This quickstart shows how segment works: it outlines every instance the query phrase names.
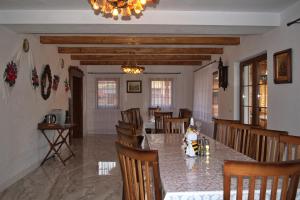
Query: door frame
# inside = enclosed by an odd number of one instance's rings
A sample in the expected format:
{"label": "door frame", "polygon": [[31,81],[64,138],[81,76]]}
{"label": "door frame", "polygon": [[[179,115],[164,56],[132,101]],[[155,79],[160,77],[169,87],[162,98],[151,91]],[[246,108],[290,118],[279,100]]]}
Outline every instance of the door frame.
{"label": "door frame", "polygon": [[[71,98],[69,98],[69,109],[71,118],[71,122],[73,122],[74,118],[73,111],[73,77],[81,78],[82,82],[81,101],[82,114],[81,118],[82,122],[82,133],[83,131],[83,109],[84,111],[83,104],[83,81],[84,73],[79,67],[75,66],[71,66],[68,68],[69,76],[69,82],[70,86]],[[73,132],[72,135],[73,137]]]}
{"label": "door frame", "polygon": [[240,121],[243,122],[243,118],[242,114],[243,114],[242,110],[243,104],[242,105],[243,100],[242,95],[243,77],[243,68],[246,64],[247,65],[253,64],[252,71],[252,77],[253,75],[252,82],[252,118],[250,126],[251,125],[255,125],[257,120],[257,109],[256,111],[257,103],[258,103],[256,98],[257,90],[257,67],[259,62],[265,59],[266,61],[267,59],[267,53],[264,53],[260,55],[242,62],[240,64],[240,98],[239,96],[240,102]]}

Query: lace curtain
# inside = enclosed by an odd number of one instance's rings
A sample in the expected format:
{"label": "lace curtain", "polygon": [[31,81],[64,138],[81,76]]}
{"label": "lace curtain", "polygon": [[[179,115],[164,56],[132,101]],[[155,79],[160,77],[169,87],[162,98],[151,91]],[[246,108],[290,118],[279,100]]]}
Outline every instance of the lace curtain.
{"label": "lace curtain", "polygon": [[194,73],[194,102],[193,106],[194,116],[197,119],[205,121],[211,121],[212,117],[212,106],[211,108],[212,102],[212,75],[211,71],[209,67],[208,67]]}

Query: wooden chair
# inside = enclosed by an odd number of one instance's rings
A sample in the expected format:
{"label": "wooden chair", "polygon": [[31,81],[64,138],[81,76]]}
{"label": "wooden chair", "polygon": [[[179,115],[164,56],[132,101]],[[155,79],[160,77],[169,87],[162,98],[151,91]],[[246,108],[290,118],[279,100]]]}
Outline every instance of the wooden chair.
{"label": "wooden chair", "polygon": [[287,135],[288,133],[284,131],[271,130],[265,129],[255,128],[251,128],[250,141],[250,147],[248,156],[258,161],[263,162],[278,162],[279,160],[279,141],[280,135]]}
{"label": "wooden chair", "polygon": [[187,118],[166,118],[164,121],[165,133],[171,134],[175,133],[180,134],[184,134],[186,132],[185,125],[190,120]]}
{"label": "wooden chair", "polygon": [[133,117],[133,124],[134,124],[136,129],[142,129],[143,125],[143,120],[140,113],[140,108],[131,108],[130,110],[133,114],[132,113]]}
{"label": "wooden chair", "polygon": [[143,134],[142,129],[136,129],[133,124],[127,123],[123,121],[118,121],[118,125],[120,128],[129,129],[134,129],[134,135],[141,135]]}
{"label": "wooden chair", "polygon": [[124,128],[117,125],[116,126],[116,130],[118,134],[119,132],[123,134],[130,135],[136,135],[136,133],[135,128]]}
{"label": "wooden chair", "polygon": [[213,119],[214,123],[214,139],[218,141],[223,144],[227,144],[227,138],[229,135],[229,125],[232,124],[238,124],[241,122],[237,120],[231,120],[219,119],[215,119],[215,118]]}
{"label": "wooden chair", "polygon": [[249,155],[250,153],[250,135],[251,129],[253,126],[245,124],[230,124],[229,127],[229,133],[227,134],[227,138],[226,145],[236,150],[237,151],[246,155]]}
{"label": "wooden chair", "polygon": [[161,108],[159,107],[149,107],[148,110],[148,116],[149,120],[154,119],[154,113],[156,112],[160,112],[161,110]]}
{"label": "wooden chair", "polygon": [[192,111],[186,108],[180,108],[179,111],[179,116],[177,117],[182,118],[191,118],[192,116]]}
{"label": "wooden chair", "polygon": [[124,111],[121,111],[122,122],[123,121],[127,123],[133,124],[136,129],[142,129],[143,125],[143,121],[141,116],[140,113],[140,109],[138,108],[130,108],[132,109],[128,109]]}
{"label": "wooden chair", "polygon": [[279,141],[280,145],[280,161],[289,160],[293,160],[300,159],[300,137],[298,136],[284,135],[280,135]]}
{"label": "wooden chair", "polygon": [[181,118],[188,118],[188,122],[186,123],[185,124],[185,129],[187,129],[190,124],[190,120],[192,117],[192,113],[193,115],[192,111],[186,108],[181,108],[179,109],[179,113],[178,117]]}
{"label": "wooden chair", "polygon": [[164,122],[166,118],[172,118],[173,113],[171,112],[156,112],[154,113],[155,119],[155,133],[164,133],[165,131]]}
{"label": "wooden chair", "polygon": [[[237,200],[247,199],[252,200],[256,199],[265,200],[266,198],[267,182],[271,181],[272,187],[270,188],[271,192],[271,200],[275,200],[277,195],[277,191],[281,190],[281,200],[295,200],[299,181],[300,167],[300,161],[294,162],[270,163],[244,162],[246,161],[224,161],[224,193],[223,200],[230,200],[231,190],[232,186],[231,181],[232,178],[237,178],[237,182],[236,197]],[[245,179],[249,180],[249,186],[245,187],[243,185]],[[282,184],[278,184],[279,179],[283,178]],[[260,182],[260,189],[261,190],[256,190],[258,186],[257,183]],[[259,196],[254,194],[259,191]],[[243,193],[244,189],[248,191]],[[247,194],[248,198],[244,198]]]}
{"label": "wooden chair", "polygon": [[116,141],[116,147],[118,155],[122,173],[123,183],[123,199],[128,200],[138,200],[142,199],[153,200],[162,200],[161,184],[159,171],[158,152],[155,150],[141,150],[128,147]]}
{"label": "wooden chair", "polygon": [[119,127],[129,129],[135,128],[133,124],[125,122],[126,121],[120,121],[119,119],[118,123]]}
{"label": "wooden chair", "polygon": [[133,112],[132,114],[131,110],[124,110],[126,111],[121,111],[121,113],[122,121],[128,123],[133,124]]}

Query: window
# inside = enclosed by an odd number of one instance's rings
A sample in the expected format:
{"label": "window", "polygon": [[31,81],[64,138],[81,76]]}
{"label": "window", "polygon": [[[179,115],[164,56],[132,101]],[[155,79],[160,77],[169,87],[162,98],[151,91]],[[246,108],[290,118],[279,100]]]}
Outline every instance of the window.
{"label": "window", "polygon": [[116,79],[99,79],[101,80],[97,80],[97,107],[100,108],[118,108],[119,104],[119,81]]}
{"label": "window", "polygon": [[263,128],[267,128],[267,109],[268,105],[267,98],[268,94],[267,81],[267,56],[266,54],[255,58],[241,63],[241,91],[240,104],[241,106],[240,111],[241,121],[246,124],[257,125]]}
{"label": "window", "polygon": [[155,107],[158,106],[162,108],[171,108],[172,104],[172,80],[169,80],[165,79],[163,80],[151,80],[151,92],[150,90],[151,98],[151,107]]}
{"label": "window", "polygon": [[212,94],[212,115],[214,118],[218,118],[218,106],[219,90],[219,82],[218,71],[217,71],[213,73],[213,77]]}

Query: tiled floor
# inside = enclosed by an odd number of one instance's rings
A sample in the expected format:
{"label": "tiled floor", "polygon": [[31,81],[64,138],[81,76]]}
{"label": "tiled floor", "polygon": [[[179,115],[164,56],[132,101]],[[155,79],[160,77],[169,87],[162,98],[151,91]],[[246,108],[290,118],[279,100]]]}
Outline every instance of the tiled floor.
{"label": "tiled floor", "polygon": [[116,135],[90,135],[81,140],[75,140],[72,146],[76,155],[77,156],[70,159],[65,167],[56,159],[50,159],[41,167],[40,167],[20,180],[0,194],[0,199],[4,200],[80,200],[91,199],[104,200],[120,200],[122,196],[122,178],[114,146],[114,142],[116,139]]}

